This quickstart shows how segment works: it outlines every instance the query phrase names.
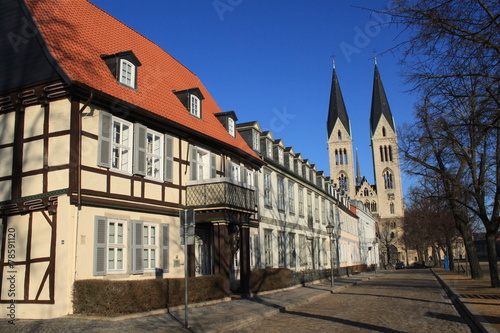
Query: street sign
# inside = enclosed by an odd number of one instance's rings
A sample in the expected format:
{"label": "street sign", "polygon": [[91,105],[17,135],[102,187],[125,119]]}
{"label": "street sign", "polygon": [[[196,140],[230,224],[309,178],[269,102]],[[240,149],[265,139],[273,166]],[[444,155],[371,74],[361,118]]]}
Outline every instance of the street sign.
{"label": "street sign", "polygon": [[193,209],[185,209],[180,211],[180,219],[181,225],[180,232],[181,230],[180,245],[195,245],[195,213]]}

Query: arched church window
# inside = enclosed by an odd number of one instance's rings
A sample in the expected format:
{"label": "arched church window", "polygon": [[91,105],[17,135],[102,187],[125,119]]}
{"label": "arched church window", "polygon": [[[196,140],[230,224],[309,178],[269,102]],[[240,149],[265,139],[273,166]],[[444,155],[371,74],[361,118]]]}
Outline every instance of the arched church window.
{"label": "arched church window", "polygon": [[364,194],[365,196],[369,196],[369,192],[367,188],[364,189]]}
{"label": "arched church window", "polygon": [[376,212],[377,210],[377,205],[375,201],[374,200],[371,204],[371,210],[372,212]]}
{"label": "arched church window", "polygon": [[348,150],[344,149],[344,164],[346,164],[347,166],[348,162],[347,155],[347,151]]}
{"label": "arched church window", "polygon": [[386,146],[384,146],[384,158],[386,162],[389,160],[388,157],[388,147]]}
{"label": "arched church window", "polygon": [[393,189],[394,187],[393,180],[393,176],[391,172],[389,171],[385,171],[383,175],[384,181],[385,190],[386,189]]}
{"label": "arched church window", "polygon": [[370,204],[369,201],[366,201],[364,204],[365,210],[366,208],[369,212],[370,208]]}
{"label": "arched church window", "polygon": [[383,137],[386,137],[386,128],[384,127],[382,127],[382,133]]}
{"label": "arched church window", "polygon": [[338,165],[339,165],[339,153],[337,149],[335,149],[335,164]]}
{"label": "arched church window", "polygon": [[380,151],[381,162],[384,162],[384,160],[383,147],[381,146],[379,147]]}
{"label": "arched church window", "polygon": [[346,191],[348,190],[348,178],[345,174],[341,174],[338,179],[339,181],[339,185],[340,189],[342,189]]}
{"label": "arched church window", "polygon": [[388,147],[389,151],[389,159],[392,163],[393,160],[392,155],[392,146],[390,146]]}
{"label": "arched church window", "polygon": [[340,129],[338,132],[338,140],[342,140],[342,135]]}
{"label": "arched church window", "polygon": [[395,214],[395,210],[394,203],[390,203],[390,212],[391,214]]}

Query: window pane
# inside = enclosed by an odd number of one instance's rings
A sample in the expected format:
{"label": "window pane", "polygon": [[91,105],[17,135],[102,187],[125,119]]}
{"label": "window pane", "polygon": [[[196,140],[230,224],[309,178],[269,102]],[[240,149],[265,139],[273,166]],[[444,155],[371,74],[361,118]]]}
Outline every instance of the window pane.
{"label": "window pane", "polygon": [[109,225],[108,236],[108,243],[110,243],[114,244],[115,242],[115,225],[114,223],[110,223]]}
{"label": "window pane", "polygon": [[123,244],[123,224],[121,223],[120,222],[117,226],[117,238],[116,243],[119,244]]}
{"label": "window pane", "polygon": [[117,258],[116,269],[123,269],[123,249],[116,249],[117,253]]}
{"label": "window pane", "polygon": [[111,269],[115,269],[114,251],[114,249],[109,249],[108,252],[108,269],[113,270]]}
{"label": "window pane", "polygon": [[156,245],[155,238],[155,233],[156,227],[151,227],[150,230],[151,235],[150,236],[150,243],[148,244],[152,245]]}
{"label": "window pane", "polygon": [[148,251],[149,250],[145,249],[143,251],[143,265],[144,267],[142,268],[149,268],[148,261],[149,261],[148,258]]}
{"label": "window pane", "polygon": [[156,266],[156,262],[155,257],[156,259],[155,249],[151,249],[151,253],[150,264],[149,268],[155,268]]}
{"label": "window pane", "polygon": [[148,226],[143,226],[143,245],[147,245],[149,244],[148,241]]}

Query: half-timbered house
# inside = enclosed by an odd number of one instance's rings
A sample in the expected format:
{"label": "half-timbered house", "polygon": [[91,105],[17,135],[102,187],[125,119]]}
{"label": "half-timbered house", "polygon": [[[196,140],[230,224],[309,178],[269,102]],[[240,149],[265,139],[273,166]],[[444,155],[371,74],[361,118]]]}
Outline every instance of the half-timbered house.
{"label": "half-timbered house", "polygon": [[9,304],[15,303],[17,318],[47,318],[72,313],[71,293],[74,281],[84,279],[139,279],[183,276],[185,262],[180,237],[179,211],[187,207],[196,208],[196,244],[188,249],[190,275],[221,274],[226,277],[228,287],[233,257],[237,250],[242,289],[249,290],[249,228],[257,223],[254,218],[256,211],[252,174],[264,164],[235,129],[236,113],[222,111],[196,76],[157,45],[85,0],[2,0],[0,4],[0,210],[2,225],[0,287],[1,316],[5,316]]}

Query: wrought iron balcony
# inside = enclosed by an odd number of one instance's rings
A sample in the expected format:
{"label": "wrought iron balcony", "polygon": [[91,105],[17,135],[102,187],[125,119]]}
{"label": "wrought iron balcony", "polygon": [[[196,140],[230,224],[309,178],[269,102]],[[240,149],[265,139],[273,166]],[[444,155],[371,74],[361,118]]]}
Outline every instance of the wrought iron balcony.
{"label": "wrought iron balcony", "polygon": [[186,200],[187,205],[197,208],[205,207],[208,208],[214,208],[218,207],[225,208],[230,208],[247,211],[250,213],[256,213],[255,196],[253,187],[236,182],[228,178],[220,178],[209,179],[198,181],[191,181],[187,183]]}

